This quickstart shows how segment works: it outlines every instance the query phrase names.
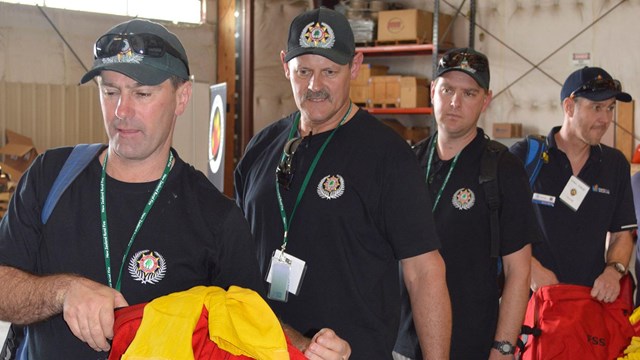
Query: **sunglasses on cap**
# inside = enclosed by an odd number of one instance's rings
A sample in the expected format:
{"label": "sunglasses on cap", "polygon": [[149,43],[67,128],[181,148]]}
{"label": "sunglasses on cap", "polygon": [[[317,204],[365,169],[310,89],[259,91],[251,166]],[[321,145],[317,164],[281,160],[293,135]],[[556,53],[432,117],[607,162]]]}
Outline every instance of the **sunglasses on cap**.
{"label": "sunglasses on cap", "polygon": [[289,140],[285,145],[283,149],[283,155],[281,160],[276,170],[276,178],[278,183],[286,189],[289,190],[292,182],[294,173],[294,169],[292,163],[293,157],[296,151],[302,140],[302,137],[296,137]]}
{"label": "sunglasses on cap", "polygon": [[479,72],[483,72],[487,71],[488,67],[488,61],[486,57],[480,54],[475,53],[457,52],[446,54],[440,59],[440,67],[445,68],[451,68],[470,69],[475,70]]}
{"label": "sunglasses on cap", "polygon": [[190,73],[188,63],[182,54],[159,36],[152,34],[142,33],[140,34],[106,34],[99,38],[94,45],[94,58],[97,59],[107,58],[131,51],[137,54],[156,58],[160,58],[166,53],[170,54],[181,61],[187,69],[187,73]]}
{"label": "sunglasses on cap", "polygon": [[598,77],[587,82],[582,85],[576,89],[569,96],[572,100],[575,96],[575,95],[583,93],[596,92],[611,90],[621,92],[621,84],[618,80],[608,79],[603,79],[600,75]]}

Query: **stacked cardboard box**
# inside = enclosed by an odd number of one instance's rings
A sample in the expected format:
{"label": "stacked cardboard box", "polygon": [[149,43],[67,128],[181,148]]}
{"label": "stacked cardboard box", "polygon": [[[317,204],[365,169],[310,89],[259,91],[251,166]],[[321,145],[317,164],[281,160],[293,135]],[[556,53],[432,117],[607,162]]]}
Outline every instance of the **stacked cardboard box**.
{"label": "stacked cardboard box", "polygon": [[369,106],[372,98],[372,77],[386,74],[388,70],[388,66],[367,64],[362,64],[357,78],[351,81],[350,97],[353,102],[360,105]]}
{"label": "stacked cardboard box", "polygon": [[401,80],[400,103],[400,107],[405,108],[427,107],[429,104],[429,79],[410,76],[403,76]]}
{"label": "stacked cardboard box", "polygon": [[[433,13],[428,11],[416,9],[407,9],[403,10],[396,10],[380,11],[378,15],[377,40],[380,42],[395,42],[432,43],[433,35]],[[447,31],[452,20],[451,15],[440,14],[438,21],[438,27],[439,43],[445,45],[449,45],[453,43],[452,31]]]}
{"label": "stacked cardboard box", "polygon": [[522,137],[522,123],[493,123],[493,129],[492,138],[518,138]]}
{"label": "stacked cardboard box", "polygon": [[12,193],[21,176],[28,168],[35,159],[38,154],[38,152],[32,140],[30,138],[6,129],[6,145],[0,148],[0,154],[4,160],[0,164],[0,217],[3,216],[6,210]]}

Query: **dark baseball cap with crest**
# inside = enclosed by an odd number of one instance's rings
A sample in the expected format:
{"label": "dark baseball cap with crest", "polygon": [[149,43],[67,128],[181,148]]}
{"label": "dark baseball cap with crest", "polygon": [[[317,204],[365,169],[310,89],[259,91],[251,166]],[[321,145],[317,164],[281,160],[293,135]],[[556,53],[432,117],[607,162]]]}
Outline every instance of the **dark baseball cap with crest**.
{"label": "dark baseball cap with crest", "polygon": [[80,84],[88,82],[104,70],[114,71],[125,75],[144,85],[158,85],[173,75],[188,81],[190,74],[186,52],[178,37],[161,24],[147,20],[134,19],[114,26],[98,39],[94,45],[94,60],[93,67],[81,79]]}
{"label": "dark baseball cap with crest", "polygon": [[304,12],[296,17],[291,23],[288,36],[288,43],[285,58],[286,62],[301,55],[310,54],[320,55],[338,64],[343,65],[348,64],[353,58],[355,54],[355,44],[353,31],[348,21],[345,16],[338,12],[324,7],[321,7],[316,9]]}
{"label": "dark baseball cap with crest", "polygon": [[621,83],[613,78],[610,74],[600,67],[584,67],[575,71],[568,76],[563,85],[561,91],[561,101],[568,97],[583,97],[593,101],[602,101],[613,98],[623,102],[628,102],[632,101],[632,97],[627,93],[622,91]]}
{"label": "dark baseball cap with crest", "polygon": [[472,77],[480,86],[486,90],[489,90],[490,78],[489,61],[485,55],[471,48],[455,48],[449,50],[442,56],[438,62],[434,79],[450,71],[461,71]]}

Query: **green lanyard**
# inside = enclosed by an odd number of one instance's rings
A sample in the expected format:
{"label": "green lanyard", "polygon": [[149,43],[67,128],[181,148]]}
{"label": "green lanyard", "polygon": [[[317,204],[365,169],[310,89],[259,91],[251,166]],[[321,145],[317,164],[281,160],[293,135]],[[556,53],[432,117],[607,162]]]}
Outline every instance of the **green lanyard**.
{"label": "green lanyard", "polygon": [[[294,207],[288,220],[284,207],[279,185],[276,180],[276,190],[279,208],[281,216],[283,222],[284,232],[283,244],[281,249],[284,253],[288,240],[288,231],[293,217],[307,187],[311,177],[320,158],[326,147],[334,135],[338,128],[342,125],[349,115],[353,104],[350,102],[348,110],[337,126],[327,138],[317,153],[308,170],[297,196]],[[293,122],[289,135],[288,140],[292,139],[297,127],[300,117],[299,111]],[[283,151],[282,159],[286,156]]]}
{"label": "green lanyard", "polygon": [[[161,177],[155,189],[151,195],[146,205],[136,226],[123,256],[115,288],[119,292],[121,288],[121,278],[124,264],[135,238],[137,235],[149,212],[156,200],[161,190],[172,167],[173,155],[170,150],[167,164]],[[100,185],[100,197],[101,225],[105,263],[107,277],[109,286],[113,288],[108,234],[106,206],[106,169],[108,157],[108,151],[106,152],[102,169]]]}
{"label": "green lanyard", "polygon": [[[447,175],[437,194],[437,195],[432,207],[432,212],[435,212],[435,209],[440,199],[444,189],[449,180],[454,168],[456,165],[460,152],[458,152],[454,158]],[[433,157],[435,148],[437,141],[437,133],[436,133],[432,142],[429,155],[426,173],[426,181],[428,184],[428,180],[432,162]]]}

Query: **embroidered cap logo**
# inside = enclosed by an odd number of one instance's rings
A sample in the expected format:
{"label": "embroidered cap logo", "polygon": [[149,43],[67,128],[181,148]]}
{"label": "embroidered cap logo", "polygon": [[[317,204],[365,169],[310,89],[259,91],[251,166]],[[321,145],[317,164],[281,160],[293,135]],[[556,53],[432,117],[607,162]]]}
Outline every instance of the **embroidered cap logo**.
{"label": "embroidered cap logo", "polygon": [[326,23],[312,22],[305,26],[300,36],[300,46],[306,48],[313,47],[322,48],[326,48],[328,49],[333,47],[335,43],[335,35],[332,28]]}

